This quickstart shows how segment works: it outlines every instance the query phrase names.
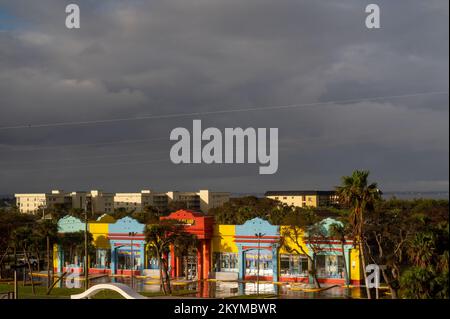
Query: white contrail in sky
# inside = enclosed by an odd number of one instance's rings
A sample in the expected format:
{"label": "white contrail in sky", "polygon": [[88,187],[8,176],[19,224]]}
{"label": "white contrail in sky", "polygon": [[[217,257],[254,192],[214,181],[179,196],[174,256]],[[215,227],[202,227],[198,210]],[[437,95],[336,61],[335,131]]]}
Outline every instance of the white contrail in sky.
{"label": "white contrail in sky", "polygon": [[19,168],[8,168],[8,170],[31,171],[36,171],[59,170],[65,170],[78,168],[101,167],[115,166],[126,165],[136,165],[153,163],[162,162],[172,163],[169,158],[163,158],[159,159],[150,160],[142,161],[126,161],[122,162],[104,163],[100,163],[80,165],[63,166],[59,167],[60,166],[54,166],[42,168],[42,167]]}
{"label": "white contrail in sky", "polygon": [[157,137],[159,138],[141,139],[137,139],[117,141],[110,142],[88,143],[75,144],[53,145],[44,145],[40,146],[30,145],[32,146],[26,145],[0,145],[0,147],[6,148],[10,148],[7,152],[16,151],[27,151],[55,149],[62,149],[84,147],[91,147],[113,145],[126,144],[143,143],[155,141],[167,141],[167,137]]}
{"label": "white contrail in sky", "polygon": [[448,91],[435,91],[433,92],[426,92],[389,96],[369,97],[343,100],[339,100],[301,104],[284,105],[263,107],[259,107],[237,108],[209,111],[196,112],[153,115],[146,115],[134,117],[110,119],[103,119],[88,121],[58,122],[52,123],[20,125],[0,127],[0,130],[34,128],[57,127],[83,125],[102,124],[126,121],[161,119],[186,117],[219,114],[243,112],[264,111],[272,110],[289,109],[316,106],[320,106],[344,103],[354,103],[366,101],[371,101],[403,98],[430,95],[441,95],[448,94]]}

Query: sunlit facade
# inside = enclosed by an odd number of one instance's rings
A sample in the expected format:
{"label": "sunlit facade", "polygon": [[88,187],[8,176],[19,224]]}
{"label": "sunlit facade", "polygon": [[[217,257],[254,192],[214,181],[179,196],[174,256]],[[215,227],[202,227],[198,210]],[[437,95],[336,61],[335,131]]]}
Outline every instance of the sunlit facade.
{"label": "sunlit facade", "polygon": [[[295,245],[299,244],[308,255],[312,255],[311,249],[320,249],[315,260],[319,282],[341,284],[346,283],[346,272],[350,283],[359,284],[361,279],[358,253],[352,242],[347,240],[343,243],[339,240],[332,238],[311,243],[302,239],[298,240],[289,235],[290,226],[282,226],[272,225],[263,219],[255,218],[241,225],[216,225],[213,217],[189,210],[180,210],[171,214],[163,219],[179,220],[185,227],[185,231],[195,235],[199,241],[196,252],[188,256],[176,256],[173,246],[167,257],[171,276],[202,280],[207,279],[230,280],[254,280],[257,276],[262,280],[277,282],[293,281],[298,282],[311,282],[311,260]],[[95,222],[89,223],[88,227],[94,238],[95,254],[89,259],[90,273],[102,273],[116,275],[130,275],[132,270],[135,275],[159,276],[159,266],[157,261],[147,255],[144,231],[146,226],[129,217],[123,218],[117,221],[108,215],[104,215]],[[80,260],[74,252],[69,252],[60,245],[55,245],[55,271],[62,272],[71,267],[78,271],[82,271],[83,260]],[[59,221],[60,234],[84,231],[84,223],[76,218],[68,216]],[[337,221],[329,218],[323,221],[325,227]],[[287,250],[285,242],[290,242]]]}

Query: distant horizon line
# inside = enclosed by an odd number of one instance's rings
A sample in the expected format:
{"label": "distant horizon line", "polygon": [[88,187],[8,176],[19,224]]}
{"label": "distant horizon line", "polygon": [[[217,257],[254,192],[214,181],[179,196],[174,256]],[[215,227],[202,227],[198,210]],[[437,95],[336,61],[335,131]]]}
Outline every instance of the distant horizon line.
{"label": "distant horizon line", "polygon": [[[390,190],[386,191],[382,191],[383,194],[432,194],[445,193],[449,194],[450,190],[433,190],[429,191],[423,190]],[[214,192],[227,192],[231,195],[251,195],[260,194],[264,195],[267,191],[251,191],[247,192],[243,191],[239,192],[223,191],[217,191],[213,189],[208,188],[207,190]],[[14,196],[14,194],[23,194],[40,193],[38,192],[20,192],[22,193],[14,192],[10,192],[8,193],[0,193],[0,196]],[[100,188],[101,189],[91,189],[94,190],[98,190],[110,193],[135,193],[138,191],[121,191],[117,192],[111,191],[106,191]],[[308,189],[308,191],[333,191],[333,189]],[[179,190],[169,190],[176,192],[189,192],[191,191]],[[305,189],[296,189],[294,190],[301,191]],[[55,190],[59,190],[64,191],[64,189],[52,189]],[[89,192],[87,191],[79,190],[79,192]],[[274,190],[277,191],[287,191],[285,190]],[[67,191],[70,192],[77,192],[75,191]],[[154,192],[159,193],[159,190]],[[145,190],[144,188],[140,191]],[[291,191],[294,189],[290,189]]]}

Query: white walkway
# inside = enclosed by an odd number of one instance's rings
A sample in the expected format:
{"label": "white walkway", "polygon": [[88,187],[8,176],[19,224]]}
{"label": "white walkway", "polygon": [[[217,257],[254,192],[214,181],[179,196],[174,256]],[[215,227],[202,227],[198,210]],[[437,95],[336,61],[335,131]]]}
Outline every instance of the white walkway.
{"label": "white walkway", "polygon": [[105,283],[103,284],[98,284],[90,288],[84,292],[76,295],[71,295],[71,299],[84,299],[93,296],[99,292],[103,290],[110,290],[115,291],[122,295],[126,299],[148,299],[148,298],[139,294],[128,286],[124,284],[120,283]]}

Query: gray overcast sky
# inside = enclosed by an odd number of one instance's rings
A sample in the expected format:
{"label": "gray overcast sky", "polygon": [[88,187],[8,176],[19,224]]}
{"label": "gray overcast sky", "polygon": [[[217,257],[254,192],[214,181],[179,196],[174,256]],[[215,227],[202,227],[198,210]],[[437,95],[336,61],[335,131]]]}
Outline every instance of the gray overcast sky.
{"label": "gray overcast sky", "polygon": [[[95,0],[62,0],[12,1],[0,0],[0,127],[35,124],[102,120],[158,114],[200,112],[239,108],[310,103],[448,90],[449,47],[448,42],[448,0],[386,1],[374,0],[381,8],[381,30],[365,29],[365,6],[371,1],[263,0]],[[44,191],[57,188],[68,190],[103,189],[109,191],[135,191],[145,188],[160,190],[194,190],[206,188],[237,192],[258,192],[274,189],[330,189],[339,183],[340,176],[349,174],[355,169],[368,169],[383,190],[449,191],[449,106],[448,93],[403,98],[320,105],[294,109],[208,115],[192,117],[116,122],[112,123],[0,130],[0,193]],[[193,118],[200,118],[204,127],[279,127],[279,169],[276,175],[258,175],[258,165],[173,165],[169,158],[169,131],[178,126],[191,128]],[[81,30],[65,29],[65,6],[72,2],[79,4],[81,11]]]}

